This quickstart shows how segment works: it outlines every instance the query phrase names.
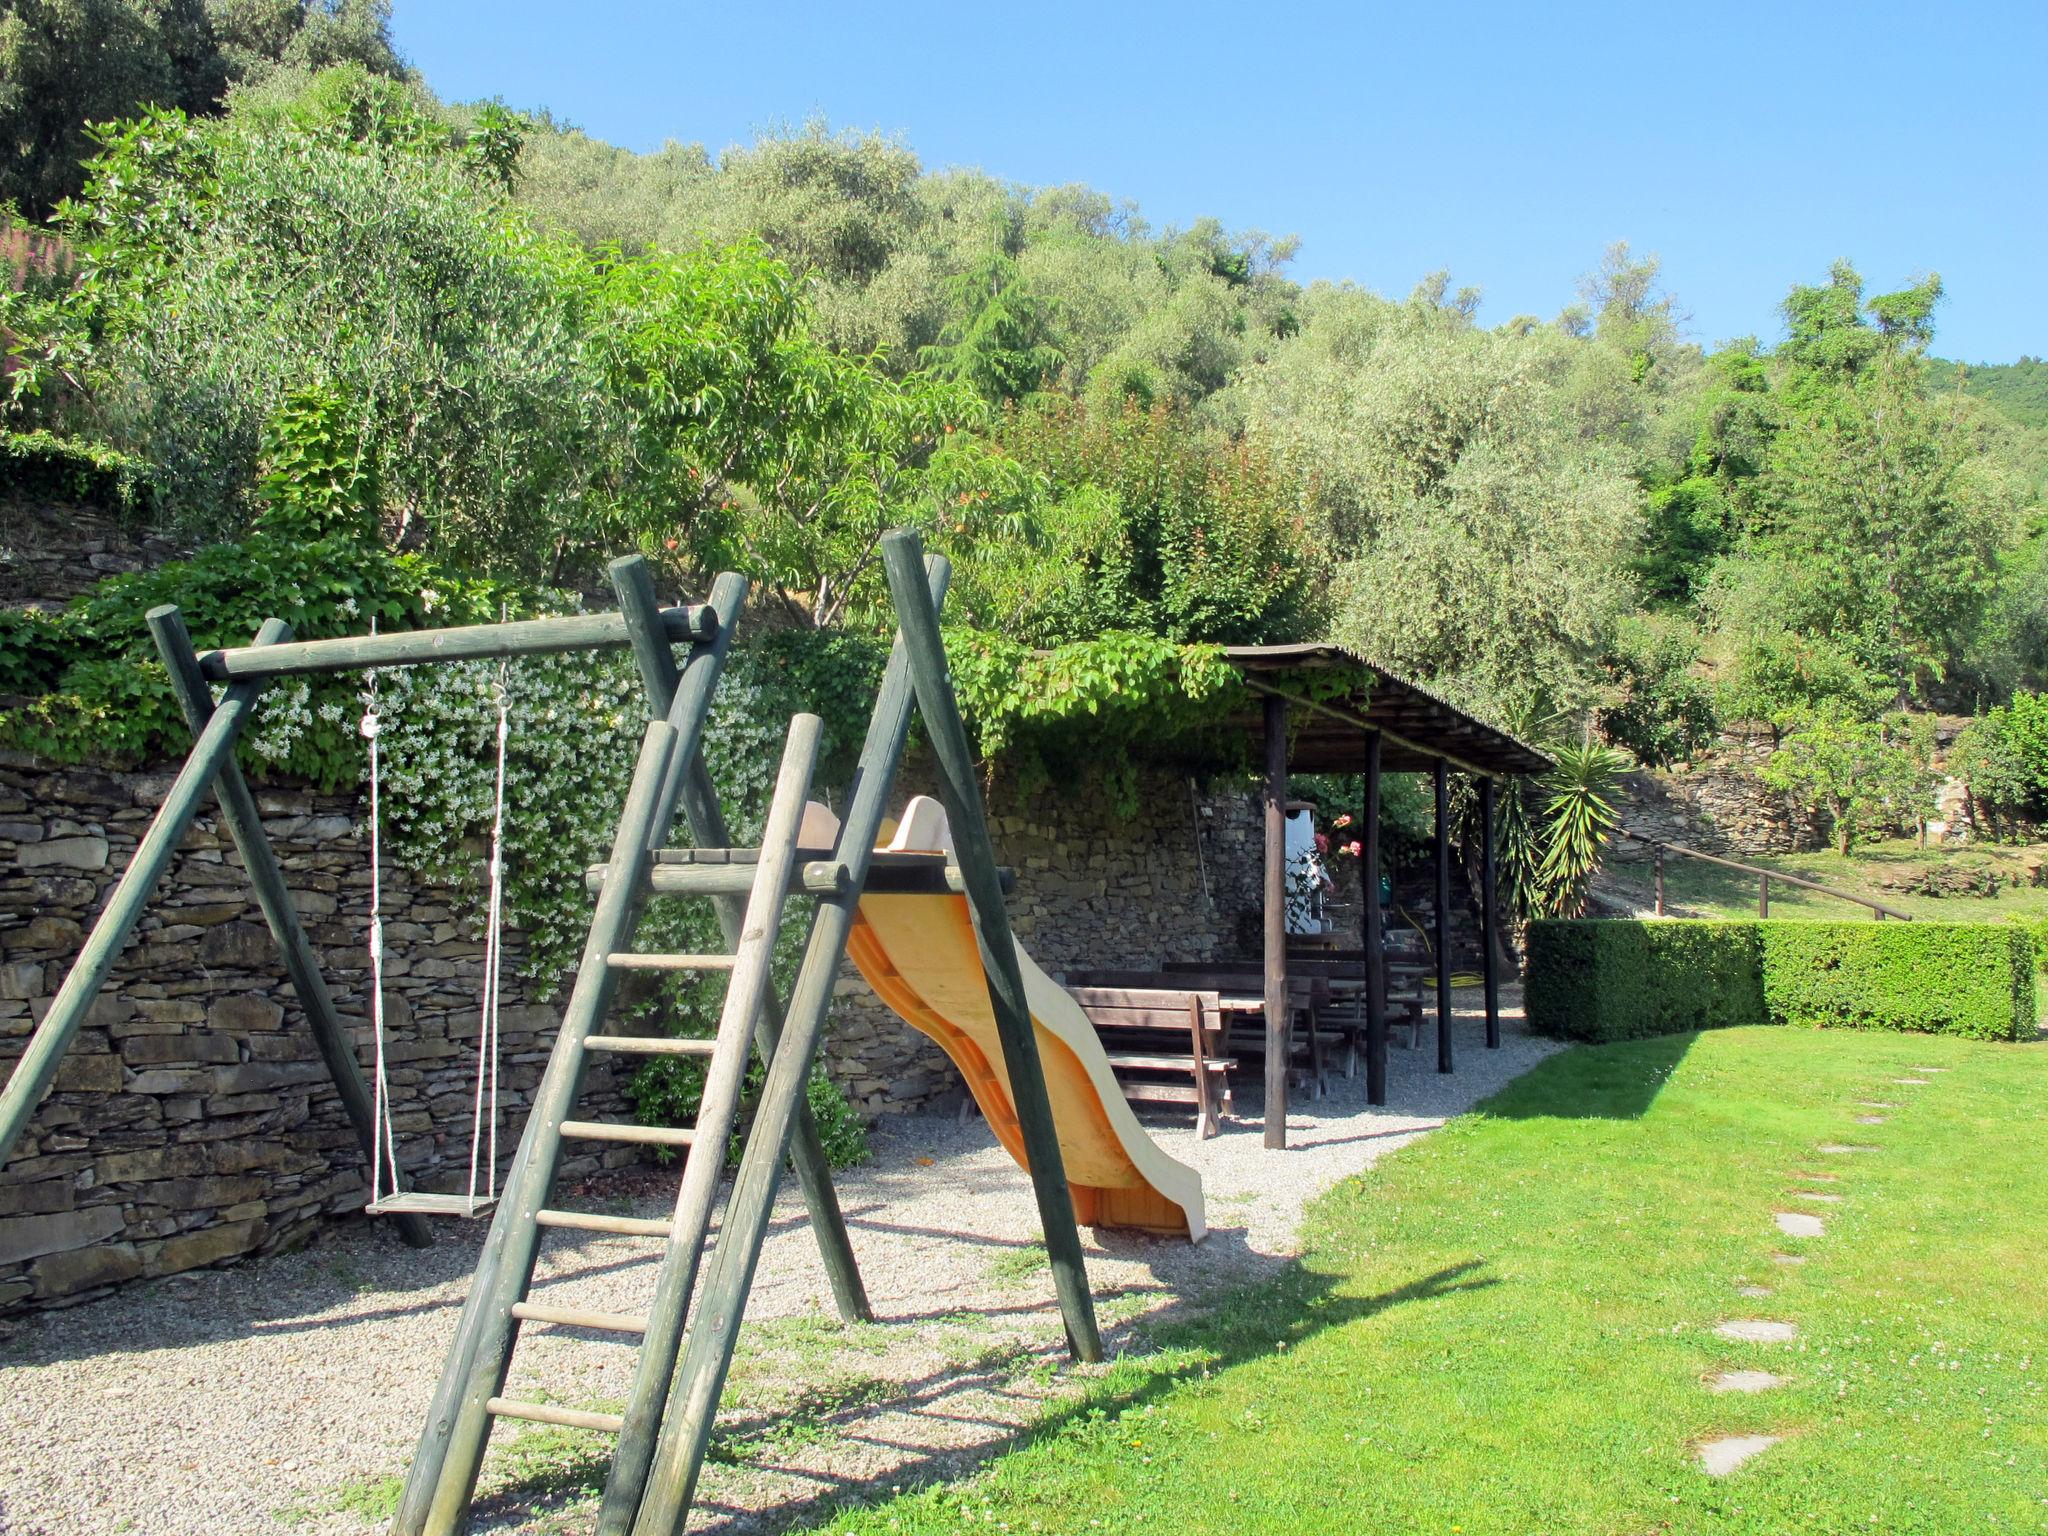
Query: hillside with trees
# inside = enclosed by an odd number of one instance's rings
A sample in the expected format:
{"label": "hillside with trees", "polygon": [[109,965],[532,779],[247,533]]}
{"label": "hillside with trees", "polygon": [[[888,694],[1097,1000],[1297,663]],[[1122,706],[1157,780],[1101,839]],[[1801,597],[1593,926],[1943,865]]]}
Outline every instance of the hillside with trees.
{"label": "hillside with trees", "polygon": [[[220,616],[224,631],[266,609],[309,548],[350,551],[368,586],[507,608],[561,602],[622,547],[640,547],[686,590],[727,565],[755,573],[788,624],[853,639],[882,620],[875,542],[885,526],[912,524],[959,563],[955,618],[993,644],[1071,652],[1075,676],[1138,667],[1114,693],[1126,708],[1181,687],[1194,646],[1329,636],[1507,726],[1548,741],[1596,733],[1648,765],[1684,759],[1734,728],[1783,744],[1794,793],[1856,800],[1865,825],[1909,824],[1932,784],[1925,712],[1981,714],[1968,761],[2027,761],[2011,725],[2048,680],[2048,425],[2039,360],[1968,370],[1937,360],[1941,279],[1875,293],[1852,264],[1787,275],[1780,332],[1703,346],[1650,256],[1614,245],[1554,314],[1479,324],[1479,291],[1434,273],[1400,296],[1288,276],[1296,241],[1213,221],[1157,229],[1132,205],[1086,187],[1025,188],[970,169],[930,170],[902,141],[810,124],[715,153],[685,142],[634,155],[540,114],[441,102],[391,49],[381,0],[12,0],[0,10],[0,181],[24,240],[53,241],[63,261],[19,261],[0,306],[9,359],[4,408],[15,443],[119,465],[141,515],[247,574]],[[112,662],[142,652],[88,619],[13,618],[9,690],[42,701],[5,717],[12,738],[75,751],[121,690]],[[299,604],[305,633],[354,623],[356,610]],[[1035,706],[983,699],[993,740]],[[87,61],[65,42],[85,27],[121,41]],[[2011,801],[2021,777],[1984,770],[1986,795]],[[147,710],[125,746],[151,745]]]}

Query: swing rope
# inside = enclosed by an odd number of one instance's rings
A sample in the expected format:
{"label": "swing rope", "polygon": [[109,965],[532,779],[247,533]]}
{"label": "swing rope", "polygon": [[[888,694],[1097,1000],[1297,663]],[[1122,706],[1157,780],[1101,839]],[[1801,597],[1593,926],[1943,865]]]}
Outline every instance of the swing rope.
{"label": "swing rope", "polygon": [[[380,782],[381,778],[377,671],[372,668],[368,675],[365,712],[359,728],[369,747],[370,906],[368,933],[371,993],[370,1000],[374,1044],[372,1205],[384,1197],[384,1172],[387,1156],[391,1172],[391,1194],[398,1194],[398,1167],[387,1077],[384,1019],[383,932],[381,910]],[[373,617],[370,631],[374,638],[377,626]]]}
{"label": "swing rope", "polygon": [[[476,1076],[473,1105],[467,1208],[473,1215],[479,1204],[479,1180],[483,1182],[482,1203],[495,1203],[498,1152],[499,1046],[504,871],[503,843],[510,690],[508,664],[501,660],[493,691],[497,708],[495,774]],[[388,1079],[384,1015],[384,941],[381,906],[381,723],[376,669],[369,670],[360,732],[368,744],[371,887],[368,941],[374,1050],[372,1168],[370,1205],[373,1213],[382,1201],[399,1199],[399,1167]]]}
{"label": "swing rope", "polygon": [[493,822],[489,867],[483,987],[480,1009],[478,1063],[468,1191],[472,1205],[477,1199],[478,1167],[485,1137],[486,1070],[488,1074],[488,1157],[484,1159],[486,1199],[494,1201],[498,1138],[498,1059],[503,881],[503,838],[506,762],[509,731],[509,665],[502,659],[494,689],[497,706],[496,753]]}

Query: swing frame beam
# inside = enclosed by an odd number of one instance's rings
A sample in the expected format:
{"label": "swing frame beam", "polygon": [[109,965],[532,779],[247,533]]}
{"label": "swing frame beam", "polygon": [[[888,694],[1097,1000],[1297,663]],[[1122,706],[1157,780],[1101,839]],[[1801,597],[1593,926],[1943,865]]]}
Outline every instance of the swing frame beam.
{"label": "swing frame beam", "polygon": [[[212,793],[243,863],[252,890],[369,1168],[377,1138],[372,1094],[261,820],[260,810],[235,758],[235,747],[268,683],[282,677],[630,647],[642,653],[661,643],[705,645],[720,637],[722,611],[712,603],[657,607],[648,581],[634,581],[639,613],[611,612],[295,642],[283,620],[266,620],[248,647],[198,651],[175,604],[152,609],[145,618],[195,743],[0,1095],[0,1167],[10,1160],[186,834]],[[865,1307],[849,1252],[826,1256],[841,1302]],[[416,1249],[431,1245],[431,1228],[419,1212],[402,1210],[393,1217],[402,1240]],[[804,1168],[806,1193],[831,1196],[828,1171]],[[795,1150],[800,1169],[817,1144],[801,1137]],[[724,592],[745,594],[744,578],[732,576]],[[394,1194],[406,1192],[402,1173],[393,1168]],[[217,701],[209,684],[228,685]]]}

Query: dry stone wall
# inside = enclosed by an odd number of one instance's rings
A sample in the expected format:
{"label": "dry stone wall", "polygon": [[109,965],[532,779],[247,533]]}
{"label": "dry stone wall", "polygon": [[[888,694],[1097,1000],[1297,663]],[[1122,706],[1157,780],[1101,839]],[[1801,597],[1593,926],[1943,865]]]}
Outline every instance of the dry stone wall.
{"label": "dry stone wall", "polygon": [[[299,1242],[326,1216],[361,1209],[367,1185],[361,1154],[246,885],[232,842],[210,813],[195,826],[0,1181],[0,1307],[69,1301],[136,1276],[163,1274]],[[170,772],[104,773],[0,753],[0,1072],[11,1070],[170,783]],[[473,903],[385,868],[387,1061],[401,1162],[424,1188],[467,1186],[482,947],[469,919]],[[282,788],[257,792],[266,825],[361,1060],[371,1060],[365,945],[369,873],[359,810],[353,798]],[[524,946],[515,933],[507,937],[500,1062],[501,1150],[508,1159],[560,1017],[516,976]],[[609,1062],[593,1065],[587,1102],[599,1116],[630,1115]],[[570,1164],[572,1176],[631,1161],[617,1149]]]}
{"label": "dry stone wall", "polygon": [[107,575],[149,568],[182,552],[172,541],[143,532],[122,518],[88,506],[17,501],[0,495],[0,605],[57,609]]}
{"label": "dry stone wall", "polygon": [[[1754,762],[1719,755],[1696,767],[1627,774],[1621,810],[1623,827],[1639,836],[1673,842],[1728,856],[1804,851],[1827,846],[1826,820],[1756,778]],[[1650,849],[1621,839],[1611,856],[1622,862],[1650,859]]]}

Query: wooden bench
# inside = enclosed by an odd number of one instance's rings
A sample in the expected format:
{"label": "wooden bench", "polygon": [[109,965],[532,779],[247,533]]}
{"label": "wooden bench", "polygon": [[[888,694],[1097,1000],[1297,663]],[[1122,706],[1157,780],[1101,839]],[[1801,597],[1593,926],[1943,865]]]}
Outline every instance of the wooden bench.
{"label": "wooden bench", "polygon": [[1230,1063],[1218,993],[1167,987],[1078,985],[1066,988],[1093,1024],[1127,1102],[1189,1104],[1196,1108],[1198,1135],[1206,1139],[1220,1129],[1220,1115],[1231,1109]]}

